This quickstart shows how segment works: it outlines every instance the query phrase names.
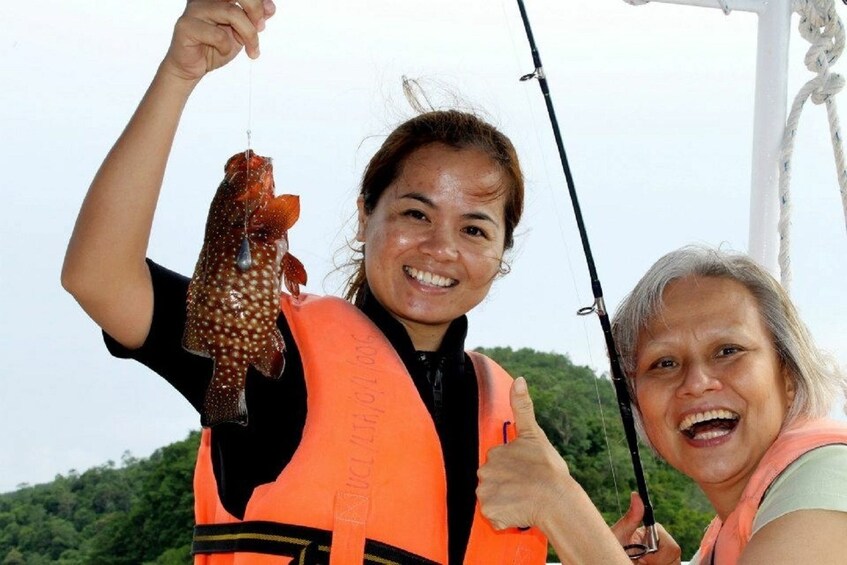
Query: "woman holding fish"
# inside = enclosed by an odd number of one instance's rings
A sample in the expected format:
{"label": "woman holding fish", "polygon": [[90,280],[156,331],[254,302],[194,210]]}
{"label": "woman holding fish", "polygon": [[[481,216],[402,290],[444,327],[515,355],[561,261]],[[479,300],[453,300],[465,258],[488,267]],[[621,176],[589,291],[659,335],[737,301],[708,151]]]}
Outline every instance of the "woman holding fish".
{"label": "woman holding fish", "polygon": [[[190,0],[175,27],[172,43],[139,107],[98,172],[85,198],[67,253],[61,281],[103,331],[111,354],[140,361],[165,378],[201,413],[204,428],[195,476],[195,558],[197,563],[363,563],[544,563],[547,540],[536,529],[496,531],[481,515],[476,501],[477,471],[492,446],[502,443],[512,412],[509,402],[510,377],[487,357],[463,352],[468,312],[485,298],[495,278],[506,271],[503,260],[523,208],[523,178],[514,147],[500,131],[471,114],[455,111],[428,112],[407,121],[390,134],[365,169],[358,204],[359,265],[344,299],[299,295],[299,285],[306,282],[304,267],[288,252],[288,231],[299,215],[299,200],[291,195],[274,196],[271,160],[248,151],[231,157],[211,207],[203,247],[191,281],[146,258],[147,245],[168,156],[186,100],[205,74],[231,61],[243,47],[249,57],[259,57],[259,33],[276,10],[271,0]],[[591,543],[597,562],[604,562],[603,548],[621,548],[608,528],[601,529]]]}

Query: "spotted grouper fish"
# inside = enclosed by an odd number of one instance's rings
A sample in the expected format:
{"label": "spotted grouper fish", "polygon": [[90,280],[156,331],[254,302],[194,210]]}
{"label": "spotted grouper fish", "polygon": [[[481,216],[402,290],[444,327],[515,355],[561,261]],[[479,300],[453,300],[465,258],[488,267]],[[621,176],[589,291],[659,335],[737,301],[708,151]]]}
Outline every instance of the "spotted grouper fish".
{"label": "spotted grouper fish", "polygon": [[212,201],[207,221],[204,241],[188,291],[186,324],[182,344],[188,351],[214,359],[214,373],[205,397],[201,420],[202,425],[211,426],[224,422],[247,423],[245,388],[246,373],[250,364],[268,378],[280,378],[284,368],[285,343],[276,323],[280,311],[279,304],[282,282],[293,296],[299,296],[299,284],[306,284],[307,276],[303,264],[289,253],[287,231],[299,218],[299,197],[292,195],[274,196],[274,184],[271,160],[248,150],[230,157],[225,168],[225,176]]}

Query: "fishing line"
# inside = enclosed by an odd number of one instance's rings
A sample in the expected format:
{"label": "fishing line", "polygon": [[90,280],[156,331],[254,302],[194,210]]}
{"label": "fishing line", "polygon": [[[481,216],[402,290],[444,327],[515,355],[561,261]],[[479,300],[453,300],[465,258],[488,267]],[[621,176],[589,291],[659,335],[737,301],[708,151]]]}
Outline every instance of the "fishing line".
{"label": "fishing line", "polygon": [[[569,217],[561,209],[562,204],[558,194],[554,193],[552,180],[550,176],[550,168],[546,153],[540,140],[539,127],[532,128],[537,148],[535,154],[540,156],[542,162],[547,191],[553,204],[553,210],[556,217],[561,241],[565,249],[565,256],[572,285],[578,304],[584,303],[580,288],[577,283],[574,267],[571,258],[571,254],[564,228],[564,220]],[[609,462],[609,467],[614,489],[618,515],[623,515],[620,489],[617,479],[617,473],[612,452],[607,423],[605,419],[604,407],[597,378],[593,379],[604,439],[605,447]],[[514,68],[519,69],[521,64],[518,58],[518,49],[516,44],[510,16],[503,1],[501,8],[511,44],[514,61]],[[587,327],[586,317],[580,316],[588,357],[589,365],[593,368],[597,366],[593,356],[594,345]],[[529,111],[533,125],[540,123],[527,89],[522,89],[526,107]]]}
{"label": "fishing line", "polygon": [[534,71],[521,77],[522,81],[536,79],[542,92],[559,154],[570,198],[591,280],[592,291],[595,299],[591,306],[581,308],[577,313],[583,315],[597,313],[603,332],[610,363],[610,373],[615,389],[621,418],[632,461],[632,466],[641,500],[644,506],[643,523],[647,532],[643,543],[626,545],[624,549],[631,558],[636,559],[644,555],[658,550],[658,535],[641,462],[630,397],[625,375],[614,340],[602,290],[591,250],[574,183],[539,52],[537,48],[523,0],[517,0],[534,64]]}
{"label": "fishing line", "polygon": [[[246,132],[247,138],[247,149],[249,152],[251,148],[252,122],[252,104],[253,82],[253,61],[251,58],[248,63],[248,91],[247,126]],[[248,172],[249,170],[249,160],[248,162]]]}
{"label": "fishing line", "polygon": [[[253,59],[248,59],[247,102],[247,126],[246,130],[247,142],[247,149],[245,153],[246,167],[246,176],[245,187],[249,187],[250,179],[250,164],[252,156],[251,142],[252,130],[252,104],[253,82],[252,77],[253,63]],[[242,272],[249,270],[253,263],[248,236],[248,222],[249,212],[245,202],[243,223],[244,235],[236,257],[236,267]]]}
{"label": "fishing line", "polygon": [[[553,205],[553,210],[557,220],[557,226],[559,230],[560,240],[565,249],[565,256],[573,289],[579,304],[584,303],[581,292],[576,280],[575,271],[571,258],[570,250],[563,226],[566,215],[562,212],[560,200],[552,189],[553,183],[550,177],[550,167],[537,128],[532,128],[537,149],[535,154],[540,156],[546,181],[545,185]],[[503,3],[501,6],[508,33],[513,48],[512,52],[515,60],[515,69],[520,69],[520,64],[517,54],[517,48],[514,38],[514,33],[510,23],[510,19]],[[526,89],[522,89],[526,107],[529,111],[533,125],[540,123]],[[583,318],[582,323],[590,364],[594,366],[591,337],[587,330],[586,323]]]}

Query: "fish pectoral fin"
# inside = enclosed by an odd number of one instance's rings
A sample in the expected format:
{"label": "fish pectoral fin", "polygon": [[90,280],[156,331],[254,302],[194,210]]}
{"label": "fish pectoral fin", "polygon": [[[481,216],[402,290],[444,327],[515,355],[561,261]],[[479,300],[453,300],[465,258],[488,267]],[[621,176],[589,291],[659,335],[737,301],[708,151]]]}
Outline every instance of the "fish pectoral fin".
{"label": "fish pectoral fin", "polygon": [[283,220],[286,226],[285,229],[290,229],[296,223],[299,218],[300,212],[300,200],[298,195],[284,194],[271,199],[269,207],[275,211]]}
{"label": "fish pectoral fin", "polygon": [[210,357],[211,355],[207,347],[207,346],[201,338],[198,331],[193,328],[193,325],[189,319],[186,324],[186,328],[183,335],[182,345],[185,350],[193,354],[205,357]]}
{"label": "fish pectoral fin", "polygon": [[265,376],[272,379],[278,379],[282,376],[285,366],[285,342],[278,328],[274,328],[269,337],[265,342],[259,354],[259,359],[252,364],[257,370]]}
{"label": "fish pectoral fin", "polygon": [[299,219],[300,209],[299,196],[295,195],[285,194],[276,197],[268,201],[266,205],[255,213],[252,219],[256,226],[261,226],[267,230],[273,239],[277,239],[283,236],[294,224]]}
{"label": "fish pectoral fin", "polygon": [[282,269],[283,279],[286,287],[293,296],[299,296],[299,285],[307,285],[307,274],[305,268],[301,262],[290,253],[286,253],[283,257],[282,262]]}
{"label": "fish pectoral fin", "polygon": [[212,380],[206,393],[201,418],[201,426],[209,427],[226,422],[231,422],[246,426],[248,421],[247,414],[245,387],[247,364],[243,362],[236,363],[229,359],[216,359]]}

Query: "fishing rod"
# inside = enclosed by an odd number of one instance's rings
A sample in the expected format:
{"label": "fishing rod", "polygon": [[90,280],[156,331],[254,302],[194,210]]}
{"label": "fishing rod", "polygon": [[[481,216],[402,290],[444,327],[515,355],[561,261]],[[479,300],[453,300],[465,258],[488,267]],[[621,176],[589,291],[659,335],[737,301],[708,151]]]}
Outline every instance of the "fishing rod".
{"label": "fishing rod", "polygon": [[601,286],[591,250],[577,195],[546,78],[523,0],[517,0],[535,66],[534,71],[521,77],[521,81],[537,79],[545,101],[566,181],[589,272],[594,299],[594,305],[578,309],[578,315],[597,314],[603,331],[611,369],[611,374],[631,459],[639,495],[644,505],[644,516],[642,521],[646,530],[646,536],[642,543],[625,545],[624,549],[631,559],[636,559],[658,550],[658,536],[653,511],[644,477],[635,428],[630,397],[617,348],[615,344]]}

